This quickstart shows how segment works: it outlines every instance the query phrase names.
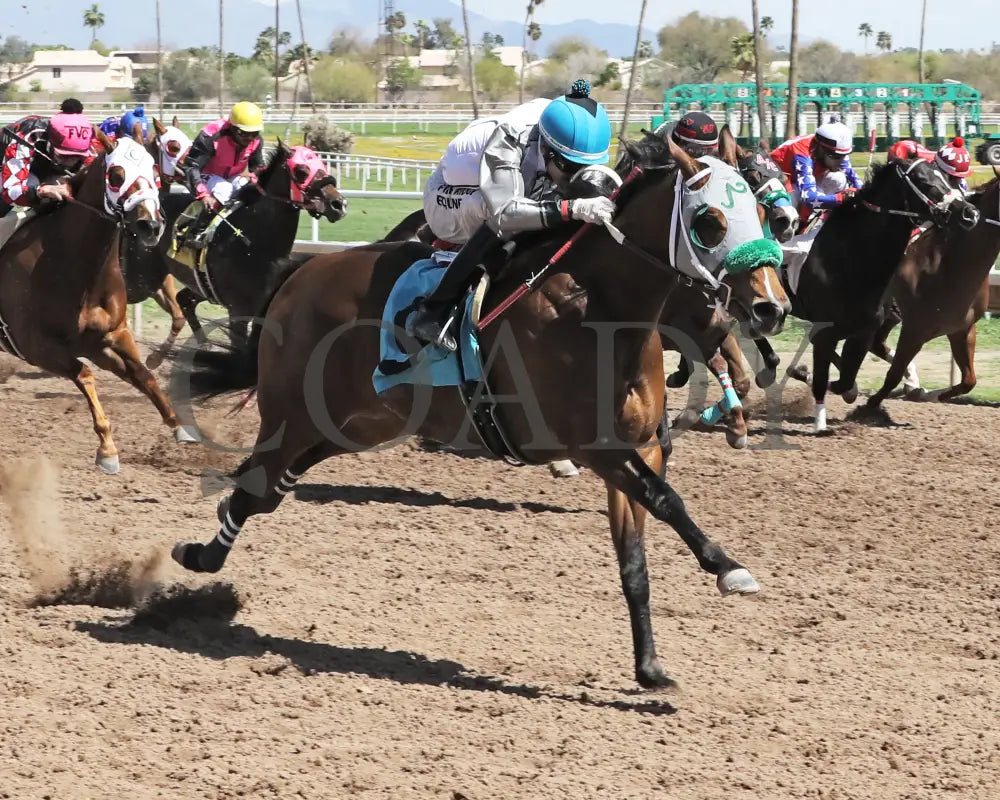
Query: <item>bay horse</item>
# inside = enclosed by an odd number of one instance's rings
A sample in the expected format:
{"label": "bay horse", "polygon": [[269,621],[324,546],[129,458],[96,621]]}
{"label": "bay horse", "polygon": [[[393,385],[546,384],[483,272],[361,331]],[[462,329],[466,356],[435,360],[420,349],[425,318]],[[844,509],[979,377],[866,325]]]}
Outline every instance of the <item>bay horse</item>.
{"label": "bay horse", "polygon": [[[314,216],[324,216],[332,223],[345,217],[348,202],[336,188],[336,179],[322,167],[314,168],[318,158],[309,148],[289,148],[280,141],[255,182],[248,183],[234,194],[234,201],[240,204],[219,227],[207,249],[205,270],[200,271],[169,256],[171,235],[164,236],[155,248],[147,248],[129,240],[126,255],[126,274],[131,296],[135,301],[152,295],[171,274],[185,286],[175,297],[184,318],[200,341],[204,341],[204,334],[196,313],[197,305],[206,300],[224,306],[232,318],[251,318],[261,314],[279,279],[277,261],[289,254],[297,231],[300,210],[305,209]],[[161,195],[168,230],[172,230],[178,218],[193,200],[191,195],[164,191]],[[182,326],[174,317],[169,339],[156,350],[160,356],[172,345]],[[244,339],[246,334],[235,325],[228,333]],[[158,135],[163,126],[154,121]]]}
{"label": "bay horse", "polygon": [[966,198],[980,214],[980,224],[971,231],[957,235],[953,230],[937,228],[926,231],[910,245],[893,277],[890,291],[897,304],[903,325],[882,387],[866,402],[870,409],[878,408],[900,381],[906,369],[926,342],[941,335],[947,335],[953,357],[960,370],[960,383],[930,395],[941,402],[969,392],[976,386],[974,362],[977,323],[989,306],[989,273],[1000,254],[1000,178],[996,177]]}
{"label": "bay horse", "polygon": [[126,324],[127,298],[119,262],[120,228],[132,231],[145,246],[155,246],[164,229],[151,158],[139,144],[125,137],[113,144],[100,131],[94,131],[105,149],[68,181],[73,199],[24,223],[0,251],[0,344],[7,352],[50,373],[70,379],[87,399],[99,443],[95,462],[104,473],[118,473],[119,455],[112,437],[110,423],[98,399],[95,377],[84,358],[136,387],[151,400],[180,443],[197,441],[193,434],[181,426],[167,397],[142,361]]}
{"label": "bay horse", "polygon": [[[868,181],[851,202],[830,210],[802,267],[796,291],[789,290],[795,316],[815,323],[809,335],[813,348],[812,391],[815,403],[814,430],[819,434],[826,430],[825,396],[828,388],[853,403],[857,391],[855,382],[860,366],[885,318],[888,291],[916,223],[931,222],[951,237],[959,235],[955,228],[970,231],[979,221],[980,211],[949,186],[938,170],[927,162],[917,159],[875,166]],[[839,341],[844,340],[839,379],[829,383],[829,369]]]}
{"label": "bay horse", "polygon": [[[681,215],[694,214],[690,233],[709,243],[724,240],[716,256],[729,264],[723,282],[737,292],[754,282],[754,272],[767,270],[776,282],[772,244],[764,238],[750,193],[735,196],[740,217],[702,199],[742,179],[726,164],[708,170],[670,142],[649,138],[628,144],[618,171],[630,175],[619,197],[615,223],[625,237],[621,244],[597,225],[587,228],[536,290],[519,298],[496,324],[480,332],[485,368],[497,396],[514,394],[519,401],[499,411],[508,442],[538,464],[568,457],[594,471],[607,485],[610,525],[632,629],[636,680],[646,688],[672,685],[655,652],[643,531],[647,513],[674,527],[723,595],[758,593],[759,586],[748,570],[707,537],[691,518],[677,492],[663,480],[664,460],[657,434],[664,408],[663,361],[657,326],[665,300],[679,282],[667,229],[676,202]],[[245,352],[196,349],[176,356],[175,391],[197,398],[256,386],[261,421],[254,453],[236,469],[237,487],[217,507],[222,529],[210,543],[179,542],[171,556],[189,571],[214,573],[221,569],[240,530],[252,515],[271,513],[307,470],[327,458],[417,436],[443,443],[457,442],[467,431],[463,401],[454,387],[429,388],[400,385],[376,395],[371,375],[379,357],[381,319],[389,292],[403,271],[433,251],[419,242],[375,244],[312,257],[295,271],[276,293]],[[524,276],[548,260],[582,226],[570,222],[515,249],[512,262],[486,294],[484,314],[521,286]],[[754,219],[757,234],[728,237],[730,232],[747,230],[740,220]],[[769,297],[757,295],[751,303],[774,303]],[[246,480],[259,481],[262,491],[251,490]],[[735,268],[744,253],[745,272]]]}

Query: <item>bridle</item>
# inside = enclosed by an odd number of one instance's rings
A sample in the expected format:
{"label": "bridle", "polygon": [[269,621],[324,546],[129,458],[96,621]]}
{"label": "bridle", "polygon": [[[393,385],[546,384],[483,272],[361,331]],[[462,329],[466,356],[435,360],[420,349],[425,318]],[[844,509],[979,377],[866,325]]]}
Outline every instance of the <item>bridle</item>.
{"label": "bridle", "polygon": [[[927,216],[938,225],[943,225],[948,216],[950,205],[956,200],[962,199],[961,193],[950,186],[941,201],[933,202],[915,183],[909,174],[923,162],[917,159],[904,169],[902,162],[895,162],[893,167],[906,185],[926,208]],[[919,220],[925,218],[924,214],[910,210],[909,194],[904,194],[904,209],[896,209],[878,205],[865,199],[861,199],[860,206],[873,212],[905,217]]]}

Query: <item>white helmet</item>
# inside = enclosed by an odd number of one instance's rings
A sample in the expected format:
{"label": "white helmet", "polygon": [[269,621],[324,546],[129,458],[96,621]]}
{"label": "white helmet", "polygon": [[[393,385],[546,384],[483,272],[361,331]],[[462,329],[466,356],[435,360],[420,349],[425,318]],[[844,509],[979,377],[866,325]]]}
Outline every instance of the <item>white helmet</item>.
{"label": "white helmet", "polygon": [[853,152],[853,138],[850,130],[844,123],[832,121],[823,124],[815,132],[815,141],[837,155],[845,156]]}

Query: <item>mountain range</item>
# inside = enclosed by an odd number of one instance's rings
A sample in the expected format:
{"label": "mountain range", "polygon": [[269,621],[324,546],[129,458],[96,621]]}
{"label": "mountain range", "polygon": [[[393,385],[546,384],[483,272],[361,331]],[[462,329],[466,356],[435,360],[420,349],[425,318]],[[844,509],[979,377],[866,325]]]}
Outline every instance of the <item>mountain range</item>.
{"label": "mountain range", "polygon": [[[22,0],[6,11],[0,25],[0,36],[18,35],[32,43],[63,44],[75,48],[86,48],[90,40],[90,31],[82,26],[83,2],[78,4],[79,13],[69,12],[67,0]],[[214,0],[159,0],[163,46],[169,49],[218,44],[218,3]],[[370,38],[375,36],[381,2],[363,3],[356,0],[300,0],[307,40],[315,47],[326,48],[333,30],[344,27],[358,28]],[[105,0],[99,4],[106,21],[97,36],[106,46],[122,49],[156,46],[155,0]],[[627,22],[610,24],[585,19],[543,26],[541,39],[533,48],[542,56],[555,41],[568,36],[581,36],[614,57],[631,56],[635,43],[635,24]],[[259,32],[274,24],[275,6],[271,0],[223,0],[225,50],[249,56]],[[457,31],[462,32],[461,6],[450,0],[395,0],[395,10],[403,12],[410,32],[419,18],[431,25],[434,18],[449,18]],[[473,41],[479,41],[485,32],[502,35],[509,45],[521,45],[522,23],[515,18],[490,18],[469,11],[469,21]],[[294,3],[284,0],[279,5],[279,27],[290,32],[294,43],[300,39]],[[504,17],[522,5],[504,4],[497,16]],[[643,38],[655,43],[655,31],[645,30]]]}

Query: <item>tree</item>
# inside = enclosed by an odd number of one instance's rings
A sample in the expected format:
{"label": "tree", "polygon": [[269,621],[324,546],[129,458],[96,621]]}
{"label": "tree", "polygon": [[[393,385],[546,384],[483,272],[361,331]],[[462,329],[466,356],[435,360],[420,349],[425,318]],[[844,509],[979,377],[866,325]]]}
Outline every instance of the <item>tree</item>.
{"label": "tree", "polygon": [[754,36],[750,33],[737,35],[731,39],[730,48],[733,69],[740,73],[741,81],[746,81],[749,74],[754,71]]}
{"label": "tree", "polygon": [[593,86],[602,87],[614,86],[618,81],[620,77],[620,70],[618,62],[614,61],[608,61],[601,73],[595,80]]}
{"label": "tree", "polygon": [[419,87],[423,76],[420,69],[411,65],[408,59],[404,57],[395,59],[387,66],[386,75],[386,89],[387,99],[391,102],[398,102],[405,92]]}
{"label": "tree", "polygon": [[[259,33],[256,40],[251,58],[263,66],[269,74],[275,74],[275,30],[274,26],[269,26]],[[278,37],[278,45],[287,47],[291,42],[291,34],[287,31],[281,31]]]}
{"label": "tree", "polygon": [[924,38],[926,18],[927,0],[923,0],[922,5],[919,43],[918,66],[918,77],[921,84],[926,82],[924,55]]}
{"label": "tree", "polygon": [[418,55],[425,47],[425,44],[429,39],[431,32],[431,28],[425,21],[421,19],[414,24],[414,28],[416,32],[417,50]]}
{"label": "tree", "polygon": [[259,63],[252,61],[250,63],[240,64],[233,69],[228,78],[228,85],[232,95],[246,100],[260,101],[267,93],[270,80],[270,73]]}
{"label": "tree", "polygon": [[868,52],[868,40],[874,35],[874,31],[872,27],[869,23],[865,22],[859,25],[858,30],[858,35],[864,40],[865,54]]}
{"label": "tree", "polygon": [[636,56],[639,59],[647,59],[653,56],[653,48],[652,43],[648,40],[641,40]]}
{"label": "tree", "polygon": [[375,74],[369,67],[357,61],[328,56],[320,59],[313,70],[312,80],[315,99],[322,102],[343,102],[354,103],[369,102],[375,91]]}
{"label": "tree", "polygon": [[155,87],[155,79],[147,73],[143,72],[135,79],[132,91],[133,98],[138,103],[147,103],[149,100]]}
{"label": "tree", "polygon": [[851,82],[859,80],[862,74],[862,65],[858,57],[852,53],[842,51],[830,42],[819,40],[803,48],[800,57],[800,79],[804,82]]}
{"label": "tree", "polygon": [[766,108],[764,93],[764,85],[761,61],[763,49],[762,38],[762,23],[759,17],[759,9],[758,0],[752,0],[753,33],[752,42],[752,49],[757,101],[757,112],[761,137],[767,137]]}
{"label": "tree", "polygon": [[433,18],[434,31],[432,37],[432,42],[426,45],[428,49],[457,49],[460,38],[454,28],[452,21],[447,18]]}
{"label": "tree", "polygon": [[461,5],[463,21],[465,45],[468,70],[467,74],[470,88],[474,119],[478,119],[478,100],[475,71],[472,55],[472,48],[466,0],[461,0]]}
{"label": "tree", "polygon": [[762,35],[766,36],[773,30],[774,24],[773,18],[766,15],[760,18],[760,30]]}
{"label": "tree", "polygon": [[366,54],[370,48],[370,44],[365,38],[363,33],[359,29],[349,27],[335,30],[332,36],[328,47],[330,55],[341,58],[356,57]]}
{"label": "tree", "polygon": [[97,38],[97,31],[104,26],[105,20],[104,14],[100,10],[98,4],[93,4],[83,12],[83,22],[84,26],[91,29],[92,36],[91,41],[91,49],[93,49],[93,44]]}
{"label": "tree", "polygon": [[621,138],[625,138],[627,133],[632,98],[638,71],[638,63],[642,46],[641,39],[647,6],[647,0],[642,0],[636,35],[636,40],[633,53],[632,65],[626,97],[622,123],[619,134]]}
{"label": "tree", "polygon": [[163,80],[166,88],[165,101],[169,103],[178,102],[193,102],[211,96],[216,87],[216,64],[218,59],[217,48],[192,48],[184,51],[174,51],[166,61],[163,71]]}
{"label": "tree", "polygon": [[876,44],[877,48],[887,53],[892,50],[892,37],[890,33],[886,31],[879,31],[876,37]]}
{"label": "tree", "polygon": [[607,52],[597,48],[587,40],[577,37],[563,37],[551,46],[549,56],[541,72],[532,77],[531,86],[535,95],[553,97],[564,94],[575,79],[586,78],[594,85],[608,64]]}
{"label": "tree", "polygon": [[503,64],[497,55],[487,51],[475,66],[477,87],[490,102],[496,102],[503,99],[513,92],[518,82],[518,78],[514,69]]}
{"label": "tree", "polygon": [[492,51],[497,48],[504,46],[504,36],[497,34],[493,34],[489,32],[485,32],[482,37],[481,44],[483,51],[487,53]]}
{"label": "tree", "polygon": [[790,37],[788,82],[787,97],[787,113],[785,139],[791,139],[796,135],[797,125],[797,107],[798,35],[798,0],[792,0],[791,33]]}
{"label": "tree", "polygon": [[681,82],[702,83],[714,82],[720,73],[732,64],[732,41],[734,37],[750,33],[744,23],[736,18],[719,18],[704,16],[697,12],[691,12],[673,24],[661,28],[658,35],[662,59],[677,66],[680,71]]}
{"label": "tree", "polygon": [[522,31],[522,59],[519,82],[519,102],[524,102],[525,69],[527,61],[527,56],[528,40],[537,41],[541,38],[542,34],[540,25],[534,21],[534,11],[544,0],[528,0],[525,19]]}

